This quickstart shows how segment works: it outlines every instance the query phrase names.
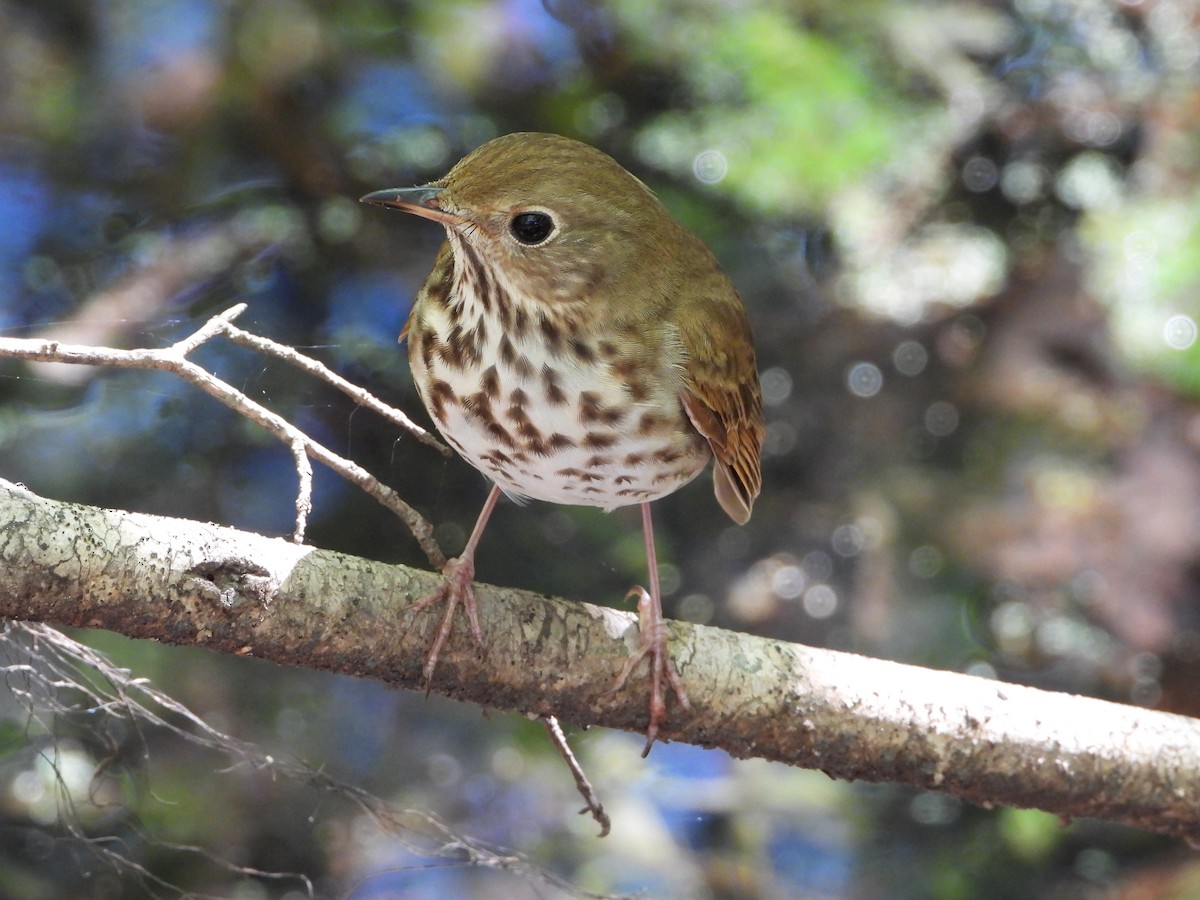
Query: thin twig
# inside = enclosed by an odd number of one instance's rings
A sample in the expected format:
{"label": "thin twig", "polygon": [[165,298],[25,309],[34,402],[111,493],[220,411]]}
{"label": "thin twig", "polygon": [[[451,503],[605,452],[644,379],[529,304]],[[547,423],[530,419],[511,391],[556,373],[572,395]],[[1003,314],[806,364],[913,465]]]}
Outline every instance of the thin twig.
{"label": "thin twig", "polygon": [[211,318],[190,335],[176,342],[170,346],[169,351],[183,357],[190,353],[225,330],[233,321],[249,308],[247,303],[238,303]]}
{"label": "thin twig", "polygon": [[607,837],[611,828],[611,821],[579,762],[570,747],[558,721],[554,716],[541,716],[541,720],[553,745],[569,768],[575,780],[576,786],[586,805],[579,814],[590,812],[593,818],[601,827],[599,837]]}
{"label": "thin twig", "polygon": [[[416,854],[448,858],[456,865],[470,865],[509,872],[534,884],[543,884],[576,897],[599,898],[609,896],[587,892],[540,868],[519,855],[460,834],[429,812],[402,808],[297,759],[268,755],[256,746],[221,732],[185,705],[142,678],[114,665],[105,655],[46,624],[10,621],[6,632],[0,636],[0,678],[27,680],[32,688],[13,693],[47,733],[54,733],[54,725],[42,717],[43,713],[88,727],[97,721],[96,710],[103,707],[109,717],[157,732],[214,752],[232,761],[218,772],[231,772],[247,767],[270,778],[290,780],[339,799],[362,811],[382,830]],[[185,893],[136,861],[134,853],[124,854],[83,830],[68,791],[59,788],[67,804],[61,810],[59,825],[104,863],[141,881],[144,888],[156,887],[183,896],[204,896]],[[208,848],[153,839],[135,824],[125,823],[133,835],[147,845],[204,860],[226,872],[257,879],[295,879],[310,898],[315,892],[310,877],[301,872],[272,871],[236,865]]]}
{"label": "thin twig", "polygon": [[304,542],[308,517],[312,510],[313,470],[307,454],[304,442],[300,440],[291,440],[289,445],[296,467],[299,483],[295,505],[296,511],[296,523],[293,533],[293,541],[298,544]]}
{"label": "thin twig", "polygon": [[[39,361],[154,370],[173,373],[264,428],[295,452],[301,446],[305,454],[330,468],[374,498],[404,522],[433,566],[441,570],[447,560],[434,538],[432,525],[399,497],[397,493],[379,481],[359,465],[332,452],[280,416],[257,403],[229,384],[184,357],[215,335],[224,334],[229,322],[245,310],[246,304],[238,304],[209,320],[191,335],[166,348],[126,350],[63,344],[55,340],[0,338],[0,356]],[[300,541],[311,504],[311,470],[305,475],[305,466],[298,466],[299,489],[295,538]]]}
{"label": "thin twig", "polygon": [[411,432],[421,441],[434,448],[445,457],[449,458],[453,455],[451,450],[428,431],[411,420],[403,411],[384,403],[368,391],[354,384],[331,370],[322,363],[304,355],[292,348],[246,331],[226,321],[222,329],[223,333],[234,342],[279,358],[330,384],[361,405]]}

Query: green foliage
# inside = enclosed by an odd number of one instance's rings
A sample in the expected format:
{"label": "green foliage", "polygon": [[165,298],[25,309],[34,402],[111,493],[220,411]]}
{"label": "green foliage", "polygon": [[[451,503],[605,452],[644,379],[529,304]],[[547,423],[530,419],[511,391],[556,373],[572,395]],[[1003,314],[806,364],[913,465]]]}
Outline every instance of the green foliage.
{"label": "green foliage", "polygon": [[[639,149],[645,158],[682,174],[696,169],[701,180],[713,179],[750,214],[795,215],[818,209],[838,192],[887,162],[912,110],[869,73],[868,52],[807,28],[782,9],[762,5],[712,27],[713,8],[629,3],[621,6],[621,15],[647,61],[676,63],[690,93],[690,105],[664,112],[650,121],[639,136]],[[703,172],[704,161],[696,158],[707,151],[721,154],[711,175]],[[724,165],[728,173],[717,178]]]}
{"label": "green foliage", "polygon": [[1002,809],[998,817],[1000,834],[1005,846],[1014,857],[1026,863],[1036,863],[1044,861],[1057,845],[1063,833],[1062,822],[1056,817],[1038,810],[1024,809]]}
{"label": "green foliage", "polygon": [[1172,384],[1191,395],[1200,394],[1200,341],[1196,340],[1200,313],[1200,194],[1190,192],[1182,196],[1165,196],[1155,193],[1132,193],[1116,207],[1090,212],[1083,230],[1098,261],[1093,278],[1095,289],[1111,305],[1114,332],[1121,350],[1134,362],[1158,373]]}

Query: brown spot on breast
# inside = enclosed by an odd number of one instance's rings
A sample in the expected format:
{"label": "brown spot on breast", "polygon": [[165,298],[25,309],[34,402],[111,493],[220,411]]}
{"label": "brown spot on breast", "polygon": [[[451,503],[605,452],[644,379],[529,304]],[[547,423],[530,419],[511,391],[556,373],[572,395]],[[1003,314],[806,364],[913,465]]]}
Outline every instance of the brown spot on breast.
{"label": "brown spot on breast", "polygon": [[597,344],[600,355],[606,359],[610,359],[616,356],[619,351],[615,343],[609,340],[602,340]]}
{"label": "brown spot on breast", "polygon": [[493,279],[492,283],[494,290],[494,300],[496,304],[499,320],[503,323],[507,323],[510,317],[513,305],[509,296],[502,286]]}
{"label": "brown spot on breast", "polygon": [[556,471],[555,475],[560,477],[572,479],[579,479],[584,474],[582,470],[572,467],[570,468],[563,468]]}
{"label": "brown spot on breast", "polygon": [[494,440],[511,448],[516,447],[516,442],[512,435],[500,424],[493,420],[487,424],[486,429],[488,433]]}
{"label": "brown spot on breast", "polygon": [[617,360],[611,363],[611,368],[614,374],[623,380],[629,381],[637,374],[639,367],[633,360],[626,358]]}
{"label": "brown spot on breast", "polygon": [[516,389],[510,393],[510,404],[506,413],[507,417],[516,422],[530,422],[529,417],[525,407],[528,399],[526,394],[520,389]]}
{"label": "brown spot on breast", "polygon": [[541,375],[545,396],[548,402],[554,405],[561,405],[567,402],[566,396],[559,384],[559,374],[547,365],[543,365]]}
{"label": "brown spot on breast", "polygon": [[653,459],[658,462],[668,464],[681,458],[682,454],[677,450],[673,448],[663,448],[653,453]]}
{"label": "brown spot on breast", "polygon": [[614,480],[614,484],[619,485],[625,484],[629,484],[633,482],[633,477],[628,475],[619,475]]}
{"label": "brown spot on breast", "polygon": [[431,368],[433,356],[439,343],[435,335],[431,332],[423,332],[419,338],[419,352],[422,363],[427,372]]}
{"label": "brown spot on breast", "polygon": [[593,432],[588,432],[585,436],[582,442],[583,447],[590,450],[601,450],[610,448],[616,443],[617,437],[611,433]]}
{"label": "brown spot on breast", "polygon": [[499,379],[496,367],[495,365],[489,365],[484,371],[480,381],[481,391],[491,398],[496,398],[499,393]]}
{"label": "brown spot on breast", "polygon": [[597,421],[599,418],[599,412],[602,406],[598,394],[592,391],[585,391],[580,394],[579,400],[580,408],[580,420],[585,423]]}
{"label": "brown spot on breast", "polygon": [[538,324],[543,338],[545,342],[549,347],[552,353],[558,353],[561,349],[561,345],[563,338],[561,330],[557,324],[544,314],[540,314]]}
{"label": "brown spot on breast", "polygon": [[624,457],[623,464],[626,466],[636,466],[641,465],[644,461],[644,455],[639,453],[630,453]]}
{"label": "brown spot on breast", "polygon": [[599,422],[609,426],[616,425],[625,416],[624,411],[614,406],[607,406],[602,403],[598,394],[591,391],[583,391],[579,397],[580,411],[579,416],[581,423],[588,424]]}
{"label": "brown spot on breast", "polygon": [[565,435],[554,431],[549,437],[547,443],[552,450],[560,450],[576,446],[576,441]]}
{"label": "brown spot on breast", "polygon": [[476,290],[459,292],[465,295],[470,295],[477,298],[485,310],[489,309],[491,298],[490,284],[491,280],[486,268],[474,248],[468,242],[460,240],[458,244],[459,256],[463,262],[462,280],[468,285],[473,286]]}
{"label": "brown spot on breast", "polygon": [[451,278],[444,276],[440,277],[431,277],[426,281],[423,291],[423,298],[440,307],[445,307],[448,301],[451,287]]}
{"label": "brown spot on breast", "polygon": [[672,424],[670,418],[660,413],[650,411],[643,413],[639,420],[637,428],[639,434],[645,435],[650,434],[661,433],[671,430]]}
{"label": "brown spot on breast", "polygon": [[480,454],[480,459],[486,461],[493,462],[500,465],[508,465],[513,462],[512,458],[502,451],[498,450],[493,450]]}
{"label": "brown spot on breast", "polygon": [[643,402],[649,398],[650,394],[650,390],[647,384],[642,379],[632,379],[626,381],[625,387],[630,399],[636,403]]}
{"label": "brown spot on breast", "polygon": [[529,327],[528,314],[524,307],[516,305],[513,314],[512,330],[515,337],[523,337],[526,333]]}
{"label": "brown spot on breast", "polygon": [[591,346],[584,341],[579,339],[573,339],[571,342],[571,348],[578,359],[585,363],[592,363],[596,361],[596,356],[594,351]]}
{"label": "brown spot on breast", "polygon": [[592,468],[611,465],[612,459],[610,456],[596,454],[590,457],[585,464],[588,468]]}
{"label": "brown spot on breast", "polygon": [[436,380],[430,388],[430,410],[435,418],[445,425],[447,419],[445,407],[448,403],[455,403],[459,402],[452,387],[446,381]]}
{"label": "brown spot on breast", "polygon": [[481,360],[482,350],[478,330],[474,328],[468,333],[460,324],[455,324],[447,336],[445,342],[438,350],[438,355],[448,366],[461,370],[465,369],[469,362],[477,363]]}
{"label": "brown spot on breast", "polygon": [[527,421],[518,426],[518,432],[524,440],[525,449],[537,457],[545,458],[551,456],[552,448],[550,444],[533,423]]}
{"label": "brown spot on breast", "polygon": [[487,423],[495,420],[491,407],[491,398],[481,390],[462,399],[462,406],[465,412],[482,422]]}
{"label": "brown spot on breast", "polygon": [[502,334],[498,343],[497,351],[499,357],[502,362],[509,366],[513,366],[517,358],[517,353],[513,344],[507,335]]}
{"label": "brown spot on breast", "polygon": [[534,424],[526,419],[519,423],[516,430],[519,435],[526,440],[527,444],[542,443],[543,439],[541,432]]}

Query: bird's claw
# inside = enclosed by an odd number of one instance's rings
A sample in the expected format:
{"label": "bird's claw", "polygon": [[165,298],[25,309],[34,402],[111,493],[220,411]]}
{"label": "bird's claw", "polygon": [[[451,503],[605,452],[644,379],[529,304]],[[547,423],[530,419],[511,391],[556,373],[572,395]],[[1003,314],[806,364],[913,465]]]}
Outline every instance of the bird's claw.
{"label": "bird's claw", "polygon": [[445,603],[445,610],[437,632],[428,652],[422,671],[427,697],[429,692],[439,656],[451,633],[455,614],[460,604],[466,612],[472,637],[482,653],[484,645],[473,584],[474,574],[474,562],[471,558],[456,557],[449,560],[441,570],[446,579],[443,585],[413,603],[410,608],[414,612],[421,612],[438,603]]}
{"label": "bird's claw", "polygon": [[656,738],[660,725],[666,714],[666,698],[663,684],[664,680],[675,695],[681,708],[688,709],[690,705],[682,680],[669,656],[667,648],[667,630],[661,616],[655,614],[656,610],[651,595],[643,587],[637,586],[628,591],[627,598],[637,596],[640,643],[639,648],[630,655],[609,692],[614,692],[623,688],[629,677],[642,660],[648,657],[650,681],[649,718],[647,729],[647,741],[642,753],[643,758],[647,756]]}

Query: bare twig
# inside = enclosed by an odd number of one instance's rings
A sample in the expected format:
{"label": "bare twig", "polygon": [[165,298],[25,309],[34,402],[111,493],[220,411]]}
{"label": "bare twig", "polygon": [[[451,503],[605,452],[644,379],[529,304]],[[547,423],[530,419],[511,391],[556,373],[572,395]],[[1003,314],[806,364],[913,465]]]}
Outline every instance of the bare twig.
{"label": "bare twig", "polygon": [[38,361],[166,371],[177,375],[265,429],[286,445],[297,459],[298,480],[297,515],[294,540],[302,542],[308,512],[311,508],[311,470],[306,461],[299,462],[301,453],[324,464],[357,486],[395,514],[409,529],[433,566],[440,569],[447,561],[433,535],[433,526],[389,488],[357,464],[334,453],[305,434],[285,419],[249,398],[232,386],[186,358],[187,354],[219,334],[224,334],[232,321],[246,309],[246,304],[238,304],[209,320],[194,333],[166,348],[128,350],[70,345],[53,340],[0,338],[0,356]]}
{"label": "bare twig", "polygon": [[607,837],[611,828],[611,821],[579,762],[575,756],[557,719],[548,715],[540,717],[552,744],[565,762],[574,777],[577,789],[585,802],[585,806],[579,813],[590,813],[601,828],[599,837]]}
{"label": "bare twig", "polygon": [[449,448],[428,431],[415,423],[401,410],[384,403],[368,391],[350,382],[318,361],[304,355],[294,349],[258,335],[253,334],[226,322],[222,330],[232,341],[281,359],[330,384],[361,405],[411,432],[421,441],[434,448],[445,457],[449,458],[453,455]]}
{"label": "bare twig", "polygon": [[312,510],[312,496],[313,470],[307,454],[306,446],[302,440],[292,439],[288,444],[293,456],[299,481],[297,495],[295,503],[296,513],[296,525],[293,531],[293,540],[297,543],[303,543],[308,516]]}
{"label": "bare twig", "polygon": [[[212,727],[204,719],[145,679],[134,678],[127,670],[118,668],[103,654],[47,625],[15,622],[0,638],[0,672],[42,733],[55,733],[55,721],[69,720],[87,728],[94,722],[116,719],[129,724],[139,734],[149,729],[226,757],[231,763],[223,773],[249,768],[268,777],[293,780],[351,804],[402,845],[418,855],[448,858],[456,864],[501,869],[534,883],[541,882],[582,898],[599,896],[579,890],[511,852],[493,848],[458,833],[432,814],[398,807],[358,787],[343,782],[297,759],[280,759]],[[87,833],[80,824],[78,809],[60,777],[60,824],[78,843],[111,869],[134,878],[155,896],[153,889],[172,894],[183,892],[136,861],[123,842],[106,841]],[[139,840],[170,851],[193,856],[234,875],[261,879],[297,881],[306,895],[314,896],[314,886],[304,873],[269,871],[236,865],[205,848],[152,838],[131,821],[122,826]],[[104,774],[103,764],[93,776],[98,779]]]}

